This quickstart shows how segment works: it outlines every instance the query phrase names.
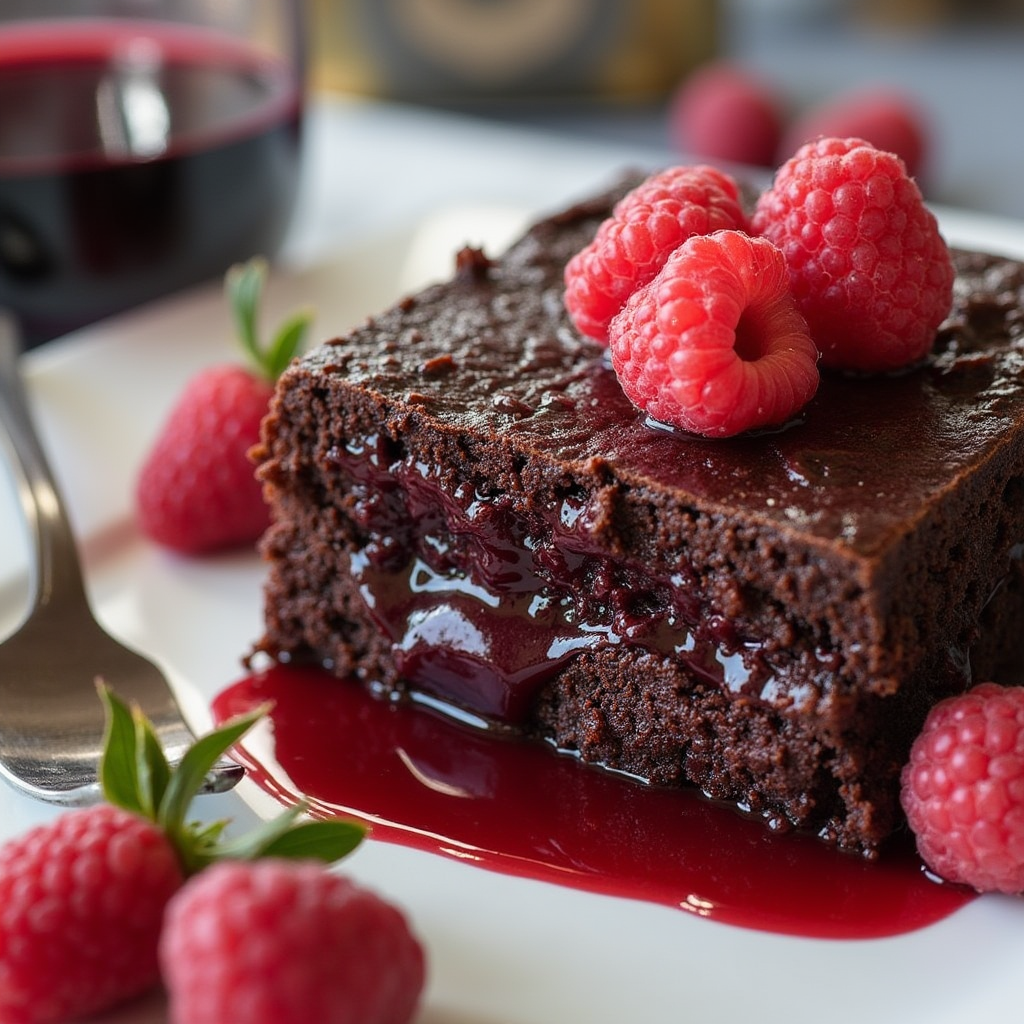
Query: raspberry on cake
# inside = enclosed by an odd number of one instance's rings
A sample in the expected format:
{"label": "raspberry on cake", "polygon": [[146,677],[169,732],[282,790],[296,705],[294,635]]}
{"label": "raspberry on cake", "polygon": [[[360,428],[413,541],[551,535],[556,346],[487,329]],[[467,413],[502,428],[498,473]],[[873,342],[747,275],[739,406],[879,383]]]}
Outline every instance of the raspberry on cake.
{"label": "raspberry on cake", "polygon": [[606,342],[609,322],[621,309],[631,294],[652,279],[660,270],[671,252],[691,236],[711,233],[721,229],[747,229],[747,219],[740,205],[738,186],[733,179],[714,167],[697,165],[672,167],[649,177],[620,199],[608,220],[600,226],[594,239],[568,261],[565,272],[565,303],[577,328],[585,335]]}
{"label": "raspberry on cake", "polygon": [[897,370],[921,360],[930,351],[937,329],[949,312],[955,270],[935,220],[900,158],[856,138],[826,138],[805,145],[777,171],[773,185],[759,197],[751,222],[752,228],[781,248],[789,265],[794,294],[822,354],[825,367],[870,372]]}
{"label": "raspberry on cake", "polygon": [[310,660],[381,693],[426,695],[603,765],[668,785],[692,785],[781,826],[806,828],[845,848],[871,855],[900,822],[899,773],[930,706],[978,678],[998,678],[1013,667],[1024,610],[1024,380],[1020,367],[1024,266],[995,256],[957,252],[953,312],[930,340],[932,354],[912,371],[868,379],[824,373],[816,393],[789,430],[712,439],[651,429],[626,397],[600,345],[576,331],[563,305],[565,264],[591,241],[629,185],[541,220],[500,259],[464,251],[458,273],[313,351],[284,372],[263,430],[259,472],[275,519],[261,546],[269,567],[261,649],[277,659]]}
{"label": "raspberry on cake", "polygon": [[692,237],[673,253],[655,279],[632,295],[610,326],[611,363],[629,400],[661,423],[708,436],[726,437],[759,427],[783,425],[811,399],[818,385],[817,350],[790,292],[787,266],[781,252],[769,242],[733,230]]}

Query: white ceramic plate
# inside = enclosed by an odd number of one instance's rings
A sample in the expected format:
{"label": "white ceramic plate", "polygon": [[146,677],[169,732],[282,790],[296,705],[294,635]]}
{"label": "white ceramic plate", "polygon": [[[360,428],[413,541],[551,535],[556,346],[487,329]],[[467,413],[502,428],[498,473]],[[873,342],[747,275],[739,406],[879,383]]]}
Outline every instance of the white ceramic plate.
{"label": "white ceramic plate", "polygon": [[[896,938],[867,941],[816,941],[747,931],[653,905],[599,896],[493,873],[439,857],[370,841],[343,865],[347,870],[405,907],[428,948],[431,977],[420,1024],[535,1024],[586,1020],[590,1024],[677,1021],[729,1024],[758,1020],[806,1024],[859,1022],[1019,1024],[1024,1018],[1024,901],[985,897],[930,928]],[[193,370],[228,356],[231,332],[219,290],[211,287],[124,317],[32,353],[26,363],[34,405],[82,543],[93,604],[110,630],[163,662],[197,728],[209,724],[208,702],[216,691],[241,675],[240,659],[259,632],[261,566],[253,555],[187,560],[156,550],[138,538],[130,517],[134,473],[170,402]],[[317,334],[337,333],[429,278],[446,276],[452,252],[461,241],[503,241],[524,218],[519,210],[461,209],[343,254],[329,264],[272,280],[266,319],[304,302],[318,308]],[[22,614],[28,591],[23,535],[7,475],[0,472],[0,634],[6,635]],[[942,219],[950,240],[1024,255],[1024,227],[946,211]],[[0,840],[58,813],[0,786]],[[238,793],[206,800],[203,812],[244,820],[266,805],[254,786],[245,783]],[[108,1024],[156,1024],[164,1019],[162,1001],[154,996],[103,1019]]]}

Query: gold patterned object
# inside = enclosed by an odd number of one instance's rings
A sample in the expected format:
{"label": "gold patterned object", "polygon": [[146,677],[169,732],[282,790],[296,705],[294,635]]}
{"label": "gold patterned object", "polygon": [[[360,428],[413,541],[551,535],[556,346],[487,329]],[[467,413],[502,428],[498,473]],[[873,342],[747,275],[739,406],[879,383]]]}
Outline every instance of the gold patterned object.
{"label": "gold patterned object", "polygon": [[323,88],[409,100],[446,101],[574,96],[643,99],[666,95],[690,69],[716,53],[716,0],[313,0],[314,24],[312,38],[315,84]]}

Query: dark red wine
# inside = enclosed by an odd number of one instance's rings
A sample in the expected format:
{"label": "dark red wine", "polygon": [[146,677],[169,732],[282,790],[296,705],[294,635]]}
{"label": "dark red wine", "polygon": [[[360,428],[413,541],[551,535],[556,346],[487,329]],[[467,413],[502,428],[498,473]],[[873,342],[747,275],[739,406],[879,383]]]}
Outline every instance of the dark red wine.
{"label": "dark red wine", "polygon": [[302,96],[294,72],[285,63],[220,34],[182,26],[101,19],[96,21],[40,22],[0,30],[0,305],[16,312],[30,345],[182,287],[220,275],[234,262],[277,250],[288,224],[298,180]]}
{"label": "dark red wine", "polygon": [[809,836],[772,834],[764,825],[689,792],[645,786],[536,745],[508,739],[460,723],[427,708],[386,702],[318,670],[275,667],[239,682],[216,698],[213,714],[221,720],[271,701],[272,751],[242,750],[257,783],[287,804],[305,794],[315,815],[343,813],[369,822],[376,840],[399,843],[506,873],[674,907],[721,922],[778,933],[831,938],[874,938],[912,931],[946,917],[973,897],[962,889],[936,883],[925,876],[909,843],[898,844],[873,863],[837,851]]}

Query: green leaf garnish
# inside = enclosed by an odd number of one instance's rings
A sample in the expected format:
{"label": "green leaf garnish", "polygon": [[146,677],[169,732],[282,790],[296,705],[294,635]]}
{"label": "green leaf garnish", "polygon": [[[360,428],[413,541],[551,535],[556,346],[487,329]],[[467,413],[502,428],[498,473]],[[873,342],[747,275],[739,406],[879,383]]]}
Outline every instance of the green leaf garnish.
{"label": "green leaf garnish", "polygon": [[226,841],[220,846],[227,856],[238,859],[250,860],[259,858],[265,849],[279,837],[293,827],[305,808],[304,801],[283,810],[278,816],[261,824],[237,839]]}
{"label": "green leaf garnish", "polygon": [[230,851],[229,855],[241,859],[256,859],[262,857],[283,857],[297,859],[314,859],[332,863],[353,851],[365,836],[365,826],[354,821],[337,818],[307,821],[296,821],[305,810],[305,803],[301,802],[232,843],[225,843],[223,848]]}
{"label": "green leaf garnish", "polygon": [[303,346],[313,317],[310,310],[301,310],[292,314],[278,330],[267,346],[261,345],[258,324],[259,305],[268,270],[266,261],[258,257],[232,267],[226,274],[225,287],[239,340],[254,370],[271,382],[275,381]]}
{"label": "green leaf garnish", "polygon": [[185,828],[185,818],[192,800],[215,764],[240,737],[266,712],[265,708],[233,719],[197,740],[185,753],[180,763],[174,770],[159,807],[158,816],[161,823],[172,833]]}
{"label": "green leaf garnish", "polygon": [[325,819],[300,822],[263,848],[260,855],[293,858],[312,858],[331,863],[345,856],[356,848],[365,836],[366,828],[358,822],[342,819]]}
{"label": "green leaf garnish", "polygon": [[311,322],[311,316],[308,312],[300,311],[291,315],[281,326],[264,353],[263,359],[267,374],[275,381],[281,374],[298,351],[303,347]]}
{"label": "green leaf garnish", "polygon": [[135,729],[136,743],[137,788],[140,807],[144,816],[154,819],[158,808],[162,802],[171,777],[170,767],[152,725],[136,707],[131,712]]}
{"label": "green leaf garnish", "polygon": [[106,709],[106,724],[104,738],[104,750],[99,769],[99,779],[103,793],[107,801],[126,810],[146,815],[139,798],[136,749],[136,730],[132,714],[125,704],[115,697],[108,687],[101,683],[96,687]]}
{"label": "green leaf garnish", "polygon": [[363,824],[347,819],[301,820],[307,805],[301,801],[241,837],[225,838],[226,820],[203,823],[187,820],[190,805],[211,770],[229,750],[269,709],[265,707],[232,719],[193,742],[176,766],[169,765],[153,726],[137,707],[129,707],[102,683],[97,687],[107,713],[104,751],[99,774],[105,799],[160,826],[176,849],[185,873],[190,875],[217,860],[267,857],[312,858],[331,863],[352,851],[367,833]]}

